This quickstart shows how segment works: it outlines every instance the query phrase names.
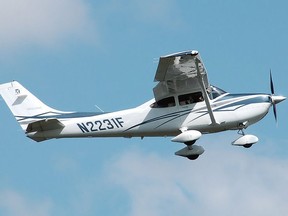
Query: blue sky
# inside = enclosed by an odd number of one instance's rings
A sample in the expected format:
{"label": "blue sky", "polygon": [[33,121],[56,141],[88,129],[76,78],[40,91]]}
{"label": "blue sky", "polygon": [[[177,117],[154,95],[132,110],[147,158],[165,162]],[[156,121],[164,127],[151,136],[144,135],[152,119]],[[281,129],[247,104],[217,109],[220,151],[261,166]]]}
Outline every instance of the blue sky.
{"label": "blue sky", "polygon": [[[190,49],[198,49],[208,71],[210,82],[230,92],[269,92],[269,69],[273,71],[275,89],[278,94],[287,95],[288,29],[287,1],[246,1],[230,1],[226,0],[212,1],[137,0],[133,1],[49,0],[0,0],[0,59],[1,83],[17,80],[47,104],[60,110],[95,111],[95,105],[106,111],[114,111],[137,106],[153,97],[154,76],[159,56]],[[278,128],[271,112],[259,123],[248,128],[247,132],[258,136],[260,141],[250,149],[233,147],[229,144],[238,137],[235,131],[204,136],[197,142],[207,150],[197,161],[192,162],[173,154],[183,146],[170,142],[170,138],[120,139],[72,139],[52,140],[42,143],[36,143],[26,137],[2,99],[0,105],[0,215],[14,216],[113,215],[149,216],[168,215],[284,215],[288,210],[286,202],[288,198],[288,170],[287,101],[278,105]]]}

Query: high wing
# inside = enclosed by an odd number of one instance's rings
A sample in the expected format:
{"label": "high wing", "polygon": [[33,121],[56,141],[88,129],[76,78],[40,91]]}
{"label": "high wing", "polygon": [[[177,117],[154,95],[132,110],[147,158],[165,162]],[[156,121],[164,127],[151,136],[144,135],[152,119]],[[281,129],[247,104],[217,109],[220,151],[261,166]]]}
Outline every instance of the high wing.
{"label": "high wing", "polygon": [[[159,82],[153,90],[154,92],[155,99],[158,100],[175,94],[189,92],[196,92],[202,90],[201,85],[199,82],[200,77],[203,81],[204,88],[206,89],[210,86],[208,80],[207,76],[207,72],[199,54],[198,51],[185,51],[164,56],[160,57],[160,59],[154,80]],[[197,64],[199,69],[200,74],[198,74],[197,69]]]}
{"label": "high wing", "polygon": [[159,82],[153,89],[154,95],[156,101],[178,94],[183,93],[202,92],[212,124],[217,124],[210,103],[207,92],[210,87],[207,76],[207,72],[198,51],[193,50],[191,51],[186,51],[172,54],[160,57],[160,59],[156,73],[154,81]]}

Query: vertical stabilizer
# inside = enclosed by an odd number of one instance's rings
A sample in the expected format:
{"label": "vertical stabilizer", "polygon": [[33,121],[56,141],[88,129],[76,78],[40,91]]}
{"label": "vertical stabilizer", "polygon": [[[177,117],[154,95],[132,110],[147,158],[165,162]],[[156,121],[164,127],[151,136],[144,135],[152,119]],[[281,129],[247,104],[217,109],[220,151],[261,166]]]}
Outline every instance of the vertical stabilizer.
{"label": "vertical stabilizer", "polygon": [[17,120],[20,124],[23,129],[26,130],[28,124],[35,121],[47,118],[48,115],[54,114],[58,114],[63,113],[50,107],[46,105],[31,93],[19,83],[16,81],[11,82],[0,85],[0,93],[6,103]]}

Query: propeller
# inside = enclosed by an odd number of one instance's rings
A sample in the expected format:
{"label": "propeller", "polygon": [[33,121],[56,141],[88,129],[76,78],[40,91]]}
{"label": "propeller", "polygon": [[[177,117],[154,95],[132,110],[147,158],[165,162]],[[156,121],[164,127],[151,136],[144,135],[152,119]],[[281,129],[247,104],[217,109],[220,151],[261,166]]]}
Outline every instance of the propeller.
{"label": "propeller", "polygon": [[270,68],[270,84],[271,96],[271,100],[273,108],[274,117],[277,124],[277,112],[276,105],[273,99],[273,96],[275,96],[274,85],[273,83],[272,72]]}
{"label": "propeller", "polygon": [[277,113],[276,104],[281,102],[282,101],[286,99],[286,97],[280,96],[276,96],[275,94],[273,81],[271,69],[270,70],[270,84],[271,96],[270,94],[271,101],[273,108],[274,117],[277,124]]}
{"label": "propeller", "polygon": [[275,94],[274,89],[274,84],[273,83],[272,72],[270,68],[270,84],[271,94],[274,95]]}

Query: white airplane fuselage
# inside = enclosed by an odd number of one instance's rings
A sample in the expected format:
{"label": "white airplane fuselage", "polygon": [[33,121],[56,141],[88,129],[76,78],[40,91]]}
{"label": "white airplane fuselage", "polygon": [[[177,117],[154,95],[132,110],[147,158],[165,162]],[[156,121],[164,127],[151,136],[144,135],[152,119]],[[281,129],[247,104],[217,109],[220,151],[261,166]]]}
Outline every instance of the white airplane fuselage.
{"label": "white airplane fuselage", "polygon": [[271,97],[267,94],[231,94],[227,93],[210,101],[217,124],[212,124],[204,101],[185,105],[180,105],[176,99],[176,105],[171,107],[153,108],[152,105],[156,100],[151,100],[136,108],[124,110],[116,112],[91,114],[87,117],[77,117],[79,113],[51,114],[49,118],[55,117],[60,120],[65,127],[54,130],[42,132],[35,132],[27,133],[27,136],[33,139],[41,138],[48,139],[53,138],[86,137],[130,137],[161,136],[174,136],[180,134],[182,129],[189,130],[196,130],[202,133],[212,133],[227,130],[237,130],[257,122],[263,118],[268,112],[271,105]]}
{"label": "white airplane fuselage", "polygon": [[231,145],[249,148],[260,140],[254,135],[244,133],[244,129],[264,118],[272,105],[275,119],[277,121],[276,105],[287,98],[275,95],[271,70],[270,74],[270,84],[271,94],[231,94],[211,85],[208,80],[207,71],[197,50],[190,50],[160,57],[154,80],[158,84],[153,88],[154,98],[138,107],[110,113],[93,113],[65,112],[54,109],[45,104],[17,81],[0,84],[0,93],[5,102],[28,137],[38,142],[56,138],[113,137],[153,137],[172,136],[171,141],[185,144],[187,146],[174,154],[193,160],[197,159],[204,151],[203,147],[194,144],[203,134],[212,133],[228,130],[239,130],[240,137],[233,141]]}

